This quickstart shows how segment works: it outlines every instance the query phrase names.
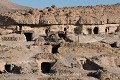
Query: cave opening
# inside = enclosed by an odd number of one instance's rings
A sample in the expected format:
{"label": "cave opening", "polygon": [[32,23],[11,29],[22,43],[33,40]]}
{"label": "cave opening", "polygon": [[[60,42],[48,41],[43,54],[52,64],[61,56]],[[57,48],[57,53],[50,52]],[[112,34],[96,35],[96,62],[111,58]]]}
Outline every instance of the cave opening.
{"label": "cave opening", "polygon": [[5,66],[5,70],[8,72],[11,72],[11,65],[10,64],[6,64]]}
{"label": "cave opening", "polygon": [[51,69],[51,63],[47,62],[43,62],[42,64],[41,62],[41,67],[42,73],[50,73]]}
{"label": "cave opening", "polygon": [[15,65],[14,66],[12,69],[12,73],[19,74],[21,73],[21,68]]}
{"label": "cave opening", "polygon": [[67,31],[67,28],[64,28],[64,31]]}
{"label": "cave opening", "polygon": [[91,72],[87,74],[87,76],[97,78],[99,79],[100,75],[100,73],[98,72]]}
{"label": "cave opening", "polygon": [[117,42],[115,42],[109,45],[113,48],[117,48]]}
{"label": "cave opening", "polygon": [[101,67],[95,63],[91,61],[88,59],[87,59],[85,63],[83,65],[83,69],[86,70],[98,70],[103,68]]}
{"label": "cave opening", "polygon": [[95,33],[93,34],[98,34],[99,30],[98,26],[97,28],[96,26],[93,31]]}
{"label": "cave opening", "polygon": [[25,36],[27,41],[32,41],[32,37],[33,33],[24,33]]}
{"label": "cave opening", "polygon": [[59,37],[64,39],[65,41],[66,37],[66,34],[62,33],[58,33],[58,35]]}
{"label": "cave opening", "polygon": [[105,33],[109,33],[109,27],[106,27],[105,32]]}
{"label": "cave opening", "polygon": [[58,49],[60,46],[60,44],[56,45],[55,44],[52,48],[52,53],[59,53],[58,50]]}

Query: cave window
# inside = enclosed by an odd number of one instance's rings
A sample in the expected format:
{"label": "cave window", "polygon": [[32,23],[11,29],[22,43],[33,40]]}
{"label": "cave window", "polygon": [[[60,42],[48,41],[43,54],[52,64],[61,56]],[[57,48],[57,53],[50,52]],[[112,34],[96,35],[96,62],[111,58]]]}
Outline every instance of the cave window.
{"label": "cave window", "polygon": [[105,31],[106,34],[108,32],[106,28]]}
{"label": "cave window", "polygon": [[64,31],[67,31],[66,27],[65,29],[64,27]]}
{"label": "cave window", "polygon": [[83,69],[86,70],[98,70],[103,68],[101,67],[95,63],[87,59],[85,63],[83,65]]}
{"label": "cave window", "polygon": [[41,65],[42,74],[43,73],[50,73],[51,69],[51,63],[47,62],[43,62]]}
{"label": "cave window", "polygon": [[62,33],[58,33],[58,35],[59,37],[64,39],[65,41],[66,35]]}
{"label": "cave window", "polygon": [[12,69],[12,73],[19,74],[21,73],[21,67],[19,67],[15,65],[14,66]]}
{"label": "cave window", "polygon": [[0,75],[1,74],[4,72],[0,71]]}
{"label": "cave window", "polygon": [[97,28],[96,26],[93,31],[95,33],[93,34],[98,34],[99,30],[98,26]]}
{"label": "cave window", "polygon": [[90,28],[87,29],[88,33],[88,34],[92,34],[92,29]]}
{"label": "cave window", "polygon": [[60,48],[60,43],[59,45],[54,45],[52,48],[52,53],[59,53],[58,50],[59,46]]}
{"label": "cave window", "polygon": [[5,70],[8,72],[11,72],[11,65],[10,64],[6,64],[5,66]]}
{"label": "cave window", "polygon": [[22,25],[19,25],[19,30],[22,31]]}
{"label": "cave window", "polygon": [[32,41],[32,37],[33,33],[24,33],[25,36],[27,41]]}
{"label": "cave window", "polygon": [[112,47],[115,48],[117,47],[117,42],[115,42],[109,45]]}
{"label": "cave window", "polygon": [[106,27],[105,32],[106,33],[110,32],[109,31],[109,27]]}

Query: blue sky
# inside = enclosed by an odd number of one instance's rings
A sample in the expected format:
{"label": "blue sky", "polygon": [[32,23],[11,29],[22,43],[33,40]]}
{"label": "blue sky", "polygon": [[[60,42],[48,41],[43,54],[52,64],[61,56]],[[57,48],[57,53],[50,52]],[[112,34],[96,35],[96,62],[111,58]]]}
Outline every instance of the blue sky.
{"label": "blue sky", "polygon": [[36,8],[42,8],[49,7],[53,4],[54,4],[58,7],[61,8],[59,7],[72,6],[84,6],[91,5],[106,4],[113,4],[120,3],[120,0],[11,0],[12,2],[22,5],[31,7]]}

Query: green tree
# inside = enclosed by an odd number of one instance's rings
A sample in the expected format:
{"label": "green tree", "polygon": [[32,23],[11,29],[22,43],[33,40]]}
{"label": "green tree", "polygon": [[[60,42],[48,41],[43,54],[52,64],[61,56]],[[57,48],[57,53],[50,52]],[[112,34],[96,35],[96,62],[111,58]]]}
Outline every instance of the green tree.
{"label": "green tree", "polygon": [[52,5],[51,8],[56,8],[56,5]]}
{"label": "green tree", "polygon": [[78,44],[79,42],[79,36],[82,32],[82,28],[79,26],[78,26],[74,28],[74,32],[78,37]]}

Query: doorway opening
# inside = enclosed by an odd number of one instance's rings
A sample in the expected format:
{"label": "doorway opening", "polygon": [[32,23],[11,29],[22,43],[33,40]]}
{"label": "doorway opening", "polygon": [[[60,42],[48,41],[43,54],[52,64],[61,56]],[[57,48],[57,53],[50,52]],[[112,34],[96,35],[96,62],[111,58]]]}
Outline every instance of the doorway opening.
{"label": "doorway opening", "polygon": [[10,64],[6,64],[5,66],[5,70],[8,72],[11,72],[11,65]]}
{"label": "doorway opening", "polygon": [[25,36],[27,41],[32,41],[32,37],[33,33],[24,33]]}
{"label": "doorway opening", "polygon": [[47,62],[43,62],[41,65],[42,74],[43,73],[50,73],[51,69],[51,63]]}
{"label": "doorway opening", "polygon": [[19,67],[15,65],[14,66],[12,69],[12,73],[16,74],[20,74],[21,72],[21,67]]}
{"label": "doorway opening", "polygon": [[64,28],[64,31],[67,31],[67,28]]}
{"label": "doorway opening", "polygon": [[58,49],[60,46],[60,44],[56,45],[55,44],[52,48],[52,53],[59,53],[58,50]]}
{"label": "doorway opening", "polygon": [[105,33],[109,33],[109,27],[106,27],[105,32]]}
{"label": "doorway opening", "polygon": [[98,34],[99,30],[98,26],[97,28],[96,26],[93,31],[95,33],[93,34]]}

